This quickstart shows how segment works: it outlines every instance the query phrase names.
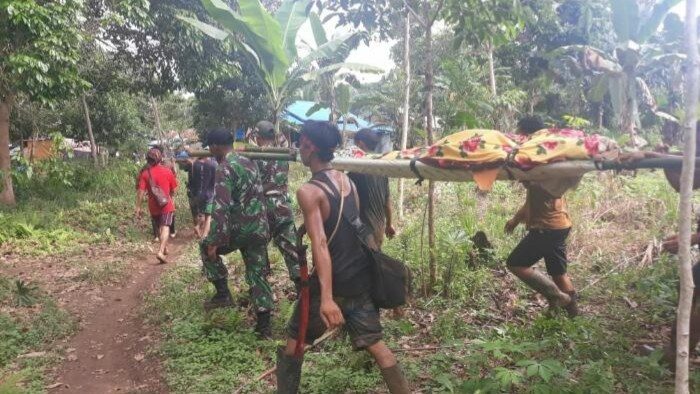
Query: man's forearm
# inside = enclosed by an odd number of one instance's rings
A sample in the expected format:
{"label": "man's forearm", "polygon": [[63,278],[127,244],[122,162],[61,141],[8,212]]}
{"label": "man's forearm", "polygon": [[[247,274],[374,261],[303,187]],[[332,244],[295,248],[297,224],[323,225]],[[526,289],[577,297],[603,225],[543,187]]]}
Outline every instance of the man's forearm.
{"label": "man's forearm", "polygon": [[314,265],[318,275],[321,293],[321,300],[332,300],[333,296],[332,279],[332,267],[330,261],[330,257],[326,245],[321,246],[323,247],[313,248],[312,253],[313,251]]}

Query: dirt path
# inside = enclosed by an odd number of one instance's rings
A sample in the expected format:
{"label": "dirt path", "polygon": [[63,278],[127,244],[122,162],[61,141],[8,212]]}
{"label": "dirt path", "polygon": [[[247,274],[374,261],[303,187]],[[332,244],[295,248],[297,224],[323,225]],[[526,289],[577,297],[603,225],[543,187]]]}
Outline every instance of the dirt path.
{"label": "dirt path", "polygon": [[[146,393],[166,393],[167,389],[161,379],[161,367],[158,358],[148,352],[155,338],[150,327],[145,325],[140,313],[143,302],[143,296],[154,289],[160,276],[170,265],[155,264],[155,257],[133,262],[131,276],[119,285],[105,288],[97,304],[88,297],[73,300],[84,303],[86,312],[82,318],[80,331],[68,341],[66,359],[56,372],[51,392],[56,393],[127,393],[131,392]],[[174,262],[187,244],[193,240],[192,235],[183,231],[170,245],[171,252],[169,258]]]}

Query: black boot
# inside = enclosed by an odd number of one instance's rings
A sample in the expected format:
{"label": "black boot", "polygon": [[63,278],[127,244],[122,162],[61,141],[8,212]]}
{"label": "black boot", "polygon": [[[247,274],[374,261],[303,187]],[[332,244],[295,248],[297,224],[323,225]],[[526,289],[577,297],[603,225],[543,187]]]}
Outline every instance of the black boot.
{"label": "black boot", "polygon": [[213,309],[219,308],[228,307],[233,305],[232,298],[230,291],[228,287],[226,278],[222,278],[212,282],[215,287],[216,291],[215,295],[209,300],[205,301],[204,306],[205,311],[209,311]]}
{"label": "black boot", "polygon": [[296,394],[299,392],[299,388],[301,376],[301,370],[303,362],[303,357],[297,358],[293,356],[284,355],[284,347],[278,347],[277,352],[277,366],[276,372],[277,382],[277,389],[276,393],[281,394]]}
{"label": "black boot", "polygon": [[271,339],[272,337],[271,323],[270,320],[271,316],[270,311],[266,311],[262,312],[257,312],[257,320],[255,328],[255,332],[263,339]]}
{"label": "black boot", "polygon": [[405,377],[398,363],[392,367],[380,369],[385,382],[391,394],[410,394],[410,390],[408,382]]}

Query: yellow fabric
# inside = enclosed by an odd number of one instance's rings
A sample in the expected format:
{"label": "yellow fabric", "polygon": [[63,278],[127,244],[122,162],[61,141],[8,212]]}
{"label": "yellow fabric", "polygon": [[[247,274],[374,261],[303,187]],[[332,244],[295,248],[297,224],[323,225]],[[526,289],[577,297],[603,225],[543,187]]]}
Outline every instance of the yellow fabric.
{"label": "yellow fabric", "polygon": [[586,134],[580,130],[566,129],[544,129],[533,134],[521,144],[515,157],[515,162],[521,166],[526,168],[531,166],[565,160],[587,160],[598,154],[618,148],[615,142],[605,137],[595,134]]}
{"label": "yellow fabric", "polygon": [[495,130],[473,129],[459,132],[445,137],[428,147],[421,147],[391,152],[383,156],[383,159],[391,160],[400,159],[410,159],[415,158],[429,164],[447,168],[454,167],[468,168],[469,165],[504,162],[507,158],[509,153],[518,145],[503,133]]}

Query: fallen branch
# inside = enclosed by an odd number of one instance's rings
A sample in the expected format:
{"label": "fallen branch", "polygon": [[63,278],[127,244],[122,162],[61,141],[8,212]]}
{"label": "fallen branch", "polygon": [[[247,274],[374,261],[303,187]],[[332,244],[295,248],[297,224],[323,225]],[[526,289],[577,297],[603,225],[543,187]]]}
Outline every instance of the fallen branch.
{"label": "fallen branch", "polygon": [[[245,389],[251,385],[264,379],[276,372],[277,367],[275,366],[265,371],[257,377],[249,382],[245,383],[233,392],[233,394],[240,394]],[[327,331],[312,344],[304,346],[304,350],[305,352],[310,349],[312,349],[336,334],[339,330],[337,328],[332,330]]]}
{"label": "fallen branch", "polygon": [[[395,349],[391,352],[397,353],[412,352],[429,351],[433,351],[450,348],[454,348],[461,347],[458,345],[448,345],[444,346],[433,346],[425,347],[405,348]],[[467,344],[466,342],[465,345]]]}

